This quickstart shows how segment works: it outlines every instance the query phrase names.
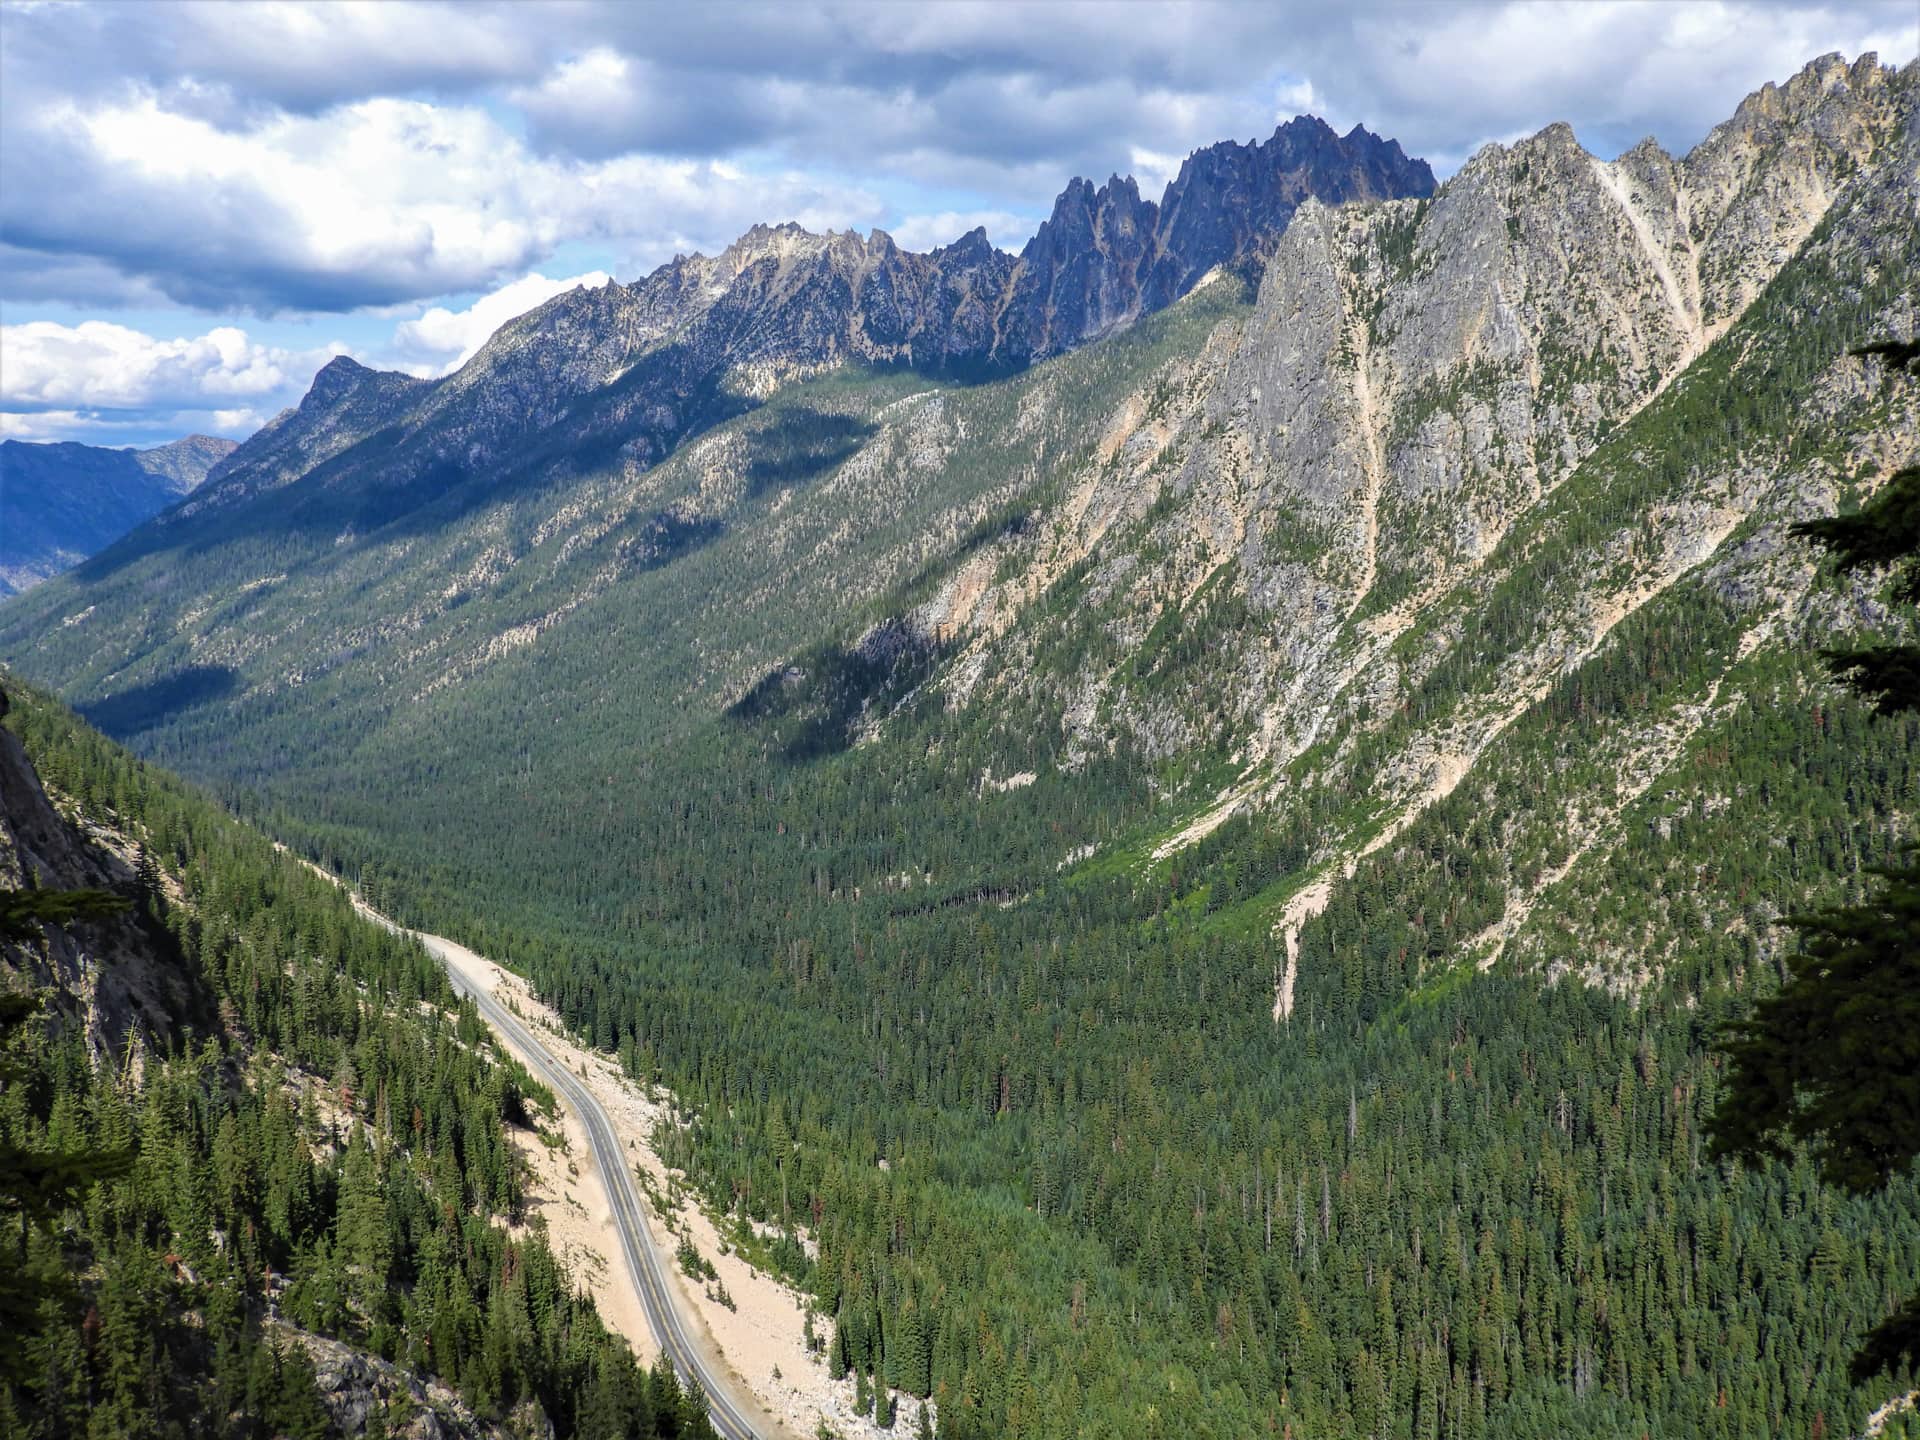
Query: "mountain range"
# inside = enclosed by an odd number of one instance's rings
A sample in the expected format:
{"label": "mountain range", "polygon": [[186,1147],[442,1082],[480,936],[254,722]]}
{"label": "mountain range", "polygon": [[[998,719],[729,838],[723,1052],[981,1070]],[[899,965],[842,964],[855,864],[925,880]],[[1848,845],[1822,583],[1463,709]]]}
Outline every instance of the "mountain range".
{"label": "mountain range", "polygon": [[9,440],[0,443],[0,596],[19,592],[78,563],[194,489],[236,448],[236,441],[197,435],[145,450],[110,449],[69,442],[45,444]]}
{"label": "mountain range", "polygon": [[267,425],[182,518],[326,467],[328,490],[377,490],[363,524],[502,469],[553,464],[578,470],[608,461],[655,464],[688,434],[754,405],[784,384],[848,365],[904,369],[940,377],[1005,375],[1074,348],[1166,306],[1216,269],[1257,265],[1303,201],[1384,199],[1432,192],[1431,170],[1359,126],[1344,137],[1305,116],[1281,127],[1264,144],[1223,143],[1190,155],[1159,205],[1142,200],[1132,179],[1072,183],[1018,258],[994,248],[981,229],[927,255],[901,250],[884,232],[814,235],[793,224],[755,227],[717,256],[680,257],[630,286],[614,283],[564,294],[507,324],[458,373],[435,383],[368,369],[342,356],[323,369],[303,404]]}
{"label": "mountain range", "polygon": [[1051,1434],[1063,1414],[1092,1434],[1856,1434],[1888,1393],[1846,1379],[1848,1329],[1920,1282],[1920,1194],[1848,1200],[1818,1190],[1805,1162],[1727,1173],[1699,1155],[1719,1073],[1710,1028],[1778,975],[1781,913],[1845,893],[1910,836],[1917,733],[1836,691],[1813,652],[1887,618],[1871,582],[1822,573],[1789,526],[1860,501],[1920,447],[1917,397],[1849,348],[1920,327],[1920,66],[1829,56],[1754,94],[1688,153],[1589,154],[1565,125],[1479,152],[1441,186],[1390,142],[1295,120],[1264,144],[1197,151],[1156,206],[1129,181],[1074,182],[1019,258],[974,235],[922,257],[872,238],[758,227],[725,253],[557,299],[503,327],[459,373],[431,383],[334,360],[304,400],[233,453],[199,491],[90,562],[0,607],[0,658],[151,758],[180,769],[390,911],[513,963],[578,1031],[685,1106],[664,1152],[717,1207],[818,1245],[805,1282],[843,1372],[937,1402],[941,1435]]}

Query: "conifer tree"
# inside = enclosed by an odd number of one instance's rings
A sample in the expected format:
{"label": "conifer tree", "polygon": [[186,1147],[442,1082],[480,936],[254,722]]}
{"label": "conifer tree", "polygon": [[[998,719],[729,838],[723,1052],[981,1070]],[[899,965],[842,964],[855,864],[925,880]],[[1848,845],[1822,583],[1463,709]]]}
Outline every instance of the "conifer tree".
{"label": "conifer tree", "polygon": [[[1872,1193],[1907,1173],[1920,1149],[1920,863],[1910,851],[1906,862],[1878,870],[1880,885],[1862,901],[1788,917],[1805,941],[1781,989],[1723,1032],[1731,1070],[1712,1123],[1712,1150],[1719,1157],[1790,1159],[1790,1144],[1808,1145],[1826,1180],[1854,1193]],[[1902,468],[1855,514],[1804,522],[1795,531],[1829,551],[1837,571],[1886,574],[1892,600],[1910,608],[1920,606],[1920,466],[1919,462]],[[1822,651],[1832,673],[1887,717],[1920,710],[1920,644],[1878,643]],[[1852,1362],[1857,1381],[1885,1368],[1920,1364],[1920,1302],[1917,1295],[1876,1328]],[[1895,374],[1920,378],[1920,342],[1882,341],[1854,353],[1882,357]]]}
{"label": "conifer tree", "polygon": [[[6,1232],[0,1236],[0,1334],[21,1338],[38,1332],[37,1316],[51,1286],[28,1264],[31,1232],[49,1228],[56,1217],[98,1183],[122,1175],[132,1167],[133,1155],[128,1146],[104,1149],[23,1147],[0,1137],[0,1220],[6,1221]],[[19,1036],[40,1005],[39,997],[22,992],[0,993],[0,1092],[31,1080],[31,1068],[14,1054]],[[36,1359],[25,1344],[0,1344],[0,1380],[26,1381]],[[20,922],[29,912],[24,906],[0,910],[0,928],[11,918]],[[95,899],[64,913],[105,913]],[[53,923],[48,907],[33,910],[35,920]],[[9,892],[0,899],[1,908],[19,892]],[[35,896],[57,896],[57,892],[25,892]]]}

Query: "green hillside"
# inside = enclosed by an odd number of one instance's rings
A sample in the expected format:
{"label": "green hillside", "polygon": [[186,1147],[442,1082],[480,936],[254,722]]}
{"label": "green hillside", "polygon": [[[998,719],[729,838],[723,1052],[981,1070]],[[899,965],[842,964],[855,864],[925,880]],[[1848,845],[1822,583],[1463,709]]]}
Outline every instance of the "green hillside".
{"label": "green hillside", "polygon": [[[488,1043],[483,1025],[422,950],[356,915],[344,893],[194,790],[100,737],[57,704],[7,678],[12,707],[0,761],[15,766],[19,744],[69,820],[140,854],[126,913],[76,926],[77,942],[111,966],[175,974],[217,1022],[148,1014],[121,1050],[94,1053],[84,998],[45,972],[37,926],[6,938],[0,952],[6,995],[35,994],[55,1021],[10,1028],[0,1095],[0,1148],[15,1156],[126,1156],[112,1177],[33,1225],[21,1211],[0,1262],[11,1332],[9,1364],[0,1381],[0,1431],[25,1436],[189,1436],[216,1419],[223,1435],[325,1437],[338,1432],[298,1333],[334,1337],[460,1396],[464,1418],[397,1385],[375,1390],[374,1423],[398,1426],[429,1407],[467,1436],[551,1421],[561,1434],[601,1437],[703,1433],[670,1373],[644,1374],[561,1270],[539,1232],[512,1239],[500,1222],[522,1216],[521,1167],[505,1133],[552,1109],[551,1097]],[[48,841],[43,818],[10,805],[3,819],[35,844]]]}

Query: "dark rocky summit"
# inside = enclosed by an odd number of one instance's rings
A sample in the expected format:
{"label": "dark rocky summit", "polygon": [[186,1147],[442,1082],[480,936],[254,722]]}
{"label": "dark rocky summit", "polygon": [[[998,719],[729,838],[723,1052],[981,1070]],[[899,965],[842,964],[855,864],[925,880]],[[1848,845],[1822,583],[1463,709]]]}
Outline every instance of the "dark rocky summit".
{"label": "dark rocky summit", "polygon": [[1264,258],[1304,201],[1311,197],[1329,205],[1433,195],[1436,183],[1426,161],[1407,158],[1397,141],[1380,138],[1357,125],[1343,138],[1316,117],[1301,116],[1280,127],[1265,144],[1220,143],[1193,154],[1169,187],[1160,207],[1154,264],[1143,287],[1142,309],[1157,310],[1188,292],[1210,269]]}
{"label": "dark rocky summit", "polygon": [[1191,154],[1157,206],[1141,197],[1134,179],[1115,176],[1098,189],[1078,178],[1058,197],[1052,214],[1025,248],[1015,274],[1009,318],[996,354],[1020,364],[1072,348],[1180,298],[1212,270],[1263,261],[1299,206],[1311,196],[1327,204],[1430,196],[1435,184],[1427,163],[1406,157],[1397,142],[1378,138],[1358,125],[1343,138],[1317,118],[1300,117],[1281,126],[1266,143],[1222,142]]}

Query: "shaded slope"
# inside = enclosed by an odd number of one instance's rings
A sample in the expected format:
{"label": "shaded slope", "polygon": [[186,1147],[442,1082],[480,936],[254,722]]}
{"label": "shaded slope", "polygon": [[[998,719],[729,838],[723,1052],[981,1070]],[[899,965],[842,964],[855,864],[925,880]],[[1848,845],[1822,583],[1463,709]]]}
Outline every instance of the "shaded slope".
{"label": "shaded slope", "polygon": [[194,436],[142,451],[101,448],[74,443],[38,444],[8,440],[0,443],[0,558],[0,597],[24,590],[80,562],[196,488],[236,447],[236,442],[205,436]]}

